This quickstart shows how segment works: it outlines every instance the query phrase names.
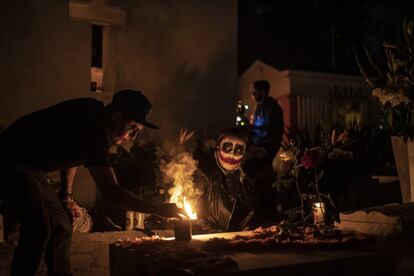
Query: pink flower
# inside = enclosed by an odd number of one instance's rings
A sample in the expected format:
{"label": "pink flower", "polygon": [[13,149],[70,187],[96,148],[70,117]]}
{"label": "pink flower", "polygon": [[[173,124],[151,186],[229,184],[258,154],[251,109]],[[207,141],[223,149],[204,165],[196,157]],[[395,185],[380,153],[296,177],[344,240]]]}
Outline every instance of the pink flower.
{"label": "pink flower", "polygon": [[301,159],[301,163],[304,167],[305,169],[316,168],[320,164],[322,159],[320,147],[314,147],[314,148],[308,149],[306,149]]}

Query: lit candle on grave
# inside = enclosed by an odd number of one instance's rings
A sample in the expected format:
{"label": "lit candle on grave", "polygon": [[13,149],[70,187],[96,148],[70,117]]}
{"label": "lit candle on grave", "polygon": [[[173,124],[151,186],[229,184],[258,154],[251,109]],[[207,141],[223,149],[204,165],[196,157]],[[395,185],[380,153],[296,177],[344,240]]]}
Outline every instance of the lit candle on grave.
{"label": "lit candle on grave", "polygon": [[185,196],[183,201],[184,205],[184,208],[186,212],[187,217],[191,220],[193,220],[197,219],[197,213],[196,213],[192,210],[192,206],[191,205],[186,199],[186,198]]}
{"label": "lit candle on grave", "polygon": [[192,210],[192,206],[191,205],[186,199],[186,197],[184,197],[183,202],[184,209],[186,213],[186,215],[181,215],[182,219],[174,221],[174,230],[175,240],[178,240],[187,241],[192,239],[192,221],[196,220],[197,218],[197,214]]}
{"label": "lit candle on grave", "polygon": [[313,204],[313,218],[314,224],[322,224],[324,223],[325,211],[325,204],[322,202],[317,202]]}

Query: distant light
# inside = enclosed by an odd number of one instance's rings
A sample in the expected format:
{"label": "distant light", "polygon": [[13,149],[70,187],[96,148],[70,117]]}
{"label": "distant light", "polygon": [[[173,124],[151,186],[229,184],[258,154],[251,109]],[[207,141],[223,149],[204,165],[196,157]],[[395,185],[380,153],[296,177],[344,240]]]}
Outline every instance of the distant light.
{"label": "distant light", "polygon": [[243,125],[246,123],[242,122],[240,124],[241,126],[245,126]]}
{"label": "distant light", "polygon": [[236,119],[238,123],[239,121],[240,123],[241,119],[238,115]]}
{"label": "distant light", "polygon": [[243,107],[247,110],[248,110],[248,106],[247,104]]}

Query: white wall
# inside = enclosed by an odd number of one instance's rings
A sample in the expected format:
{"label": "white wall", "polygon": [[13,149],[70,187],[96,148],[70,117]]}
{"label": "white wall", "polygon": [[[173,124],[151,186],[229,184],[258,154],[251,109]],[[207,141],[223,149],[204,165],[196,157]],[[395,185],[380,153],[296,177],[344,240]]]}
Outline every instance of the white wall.
{"label": "white wall", "polygon": [[90,38],[90,28],[84,24],[70,20],[68,14],[68,5],[66,1],[46,0],[39,1],[31,0],[18,0],[14,1],[2,1],[0,11],[0,125],[8,124],[24,114],[40,109],[65,99],[89,96]]}
{"label": "white wall", "polygon": [[329,92],[335,85],[339,90],[350,89],[354,92],[361,90],[366,94],[369,92],[369,88],[363,77],[356,76],[350,75],[343,75],[326,73],[307,71],[290,70],[289,76],[292,84],[291,89],[291,95],[301,95],[316,96],[321,98],[325,98],[329,97]]}
{"label": "white wall", "polygon": [[[163,136],[177,135],[180,126],[203,132],[207,127],[213,134],[234,124],[234,107],[237,97],[237,0],[194,1],[190,0],[173,1],[157,0],[147,0],[134,4],[124,5],[130,10],[126,27],[115,27],[110,29],[109,43],[110,53],[107,70],[109,74],[105,86],[115,90],[131,87],[140,88],[153,102],[154,106],[151,119],[160,125]],[[123,1],[134,3],[138,1]]]}
{"label": "white wall", "polygon": [[[367,109],[368,102],[367,101],[370,97],[370,91],[369,87],[363,78],[358,76],[333,74],[316,72],[291,70],[289,75],[292,83],[291,89],[291,94],[297,96],[298,111],[298,127],[302,128],[306,126],[311,130],[322,122],[326,122],[332,119],[335,114],[342,116],[347,117],[347,107],[353,101],[359,101],[362,107],[361,114],[361,119],[367,122],[368,118]],[[362,96],[359,100],[358,95]]]}

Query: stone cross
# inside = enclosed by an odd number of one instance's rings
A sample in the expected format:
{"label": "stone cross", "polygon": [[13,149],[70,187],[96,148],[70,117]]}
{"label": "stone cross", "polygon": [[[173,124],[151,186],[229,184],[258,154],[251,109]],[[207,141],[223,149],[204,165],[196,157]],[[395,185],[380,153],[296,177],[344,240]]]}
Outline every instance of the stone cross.
{"label": "stone cross", "polygon": [[124,25],[126,18],[126,13],[123,9],[116,7],[107,5],[105,0],[92,0],[91,3],[78,2],[74,1],[69,1],[69,15],[72,19],[86,21],[93,23],[109,25]]}

